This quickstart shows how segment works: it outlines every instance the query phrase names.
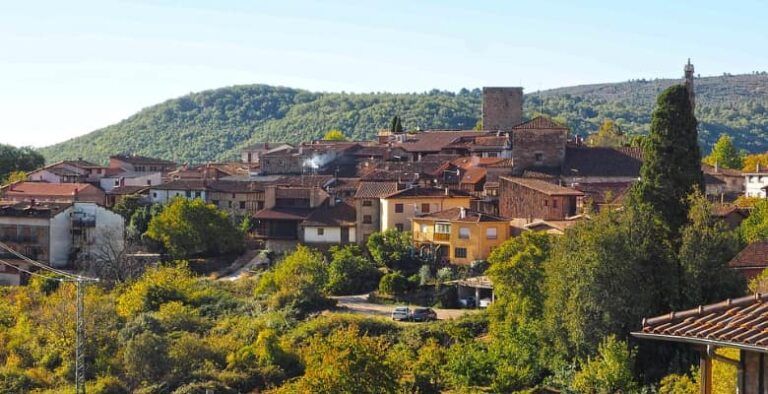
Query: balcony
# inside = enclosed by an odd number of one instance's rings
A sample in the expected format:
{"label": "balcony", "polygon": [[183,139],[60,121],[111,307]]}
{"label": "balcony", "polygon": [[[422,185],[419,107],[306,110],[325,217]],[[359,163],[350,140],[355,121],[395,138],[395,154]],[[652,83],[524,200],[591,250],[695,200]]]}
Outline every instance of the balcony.
{"label": "balcony", "polygon": [[92,228],[96,226],[96,218],[94,217],[77,217],[72,219],[72,226],[78,228]]}
{"label": "balcony", "polygon": [[435,233],[433,237],[435,242],[449,242],[450,240],[450,233]]}

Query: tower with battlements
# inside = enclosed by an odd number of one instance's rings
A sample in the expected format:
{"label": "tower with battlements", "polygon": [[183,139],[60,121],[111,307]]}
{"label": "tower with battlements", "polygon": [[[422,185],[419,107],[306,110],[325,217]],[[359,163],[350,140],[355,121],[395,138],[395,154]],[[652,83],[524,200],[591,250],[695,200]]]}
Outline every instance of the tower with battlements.
{"label": "tower with battlements", "polygon": [[690,58],[689,58],[687,63],[684,68],[684,83],[688,93],[692,112],[695,112],[695,101],[694,78],[694,67],[691,63]]}

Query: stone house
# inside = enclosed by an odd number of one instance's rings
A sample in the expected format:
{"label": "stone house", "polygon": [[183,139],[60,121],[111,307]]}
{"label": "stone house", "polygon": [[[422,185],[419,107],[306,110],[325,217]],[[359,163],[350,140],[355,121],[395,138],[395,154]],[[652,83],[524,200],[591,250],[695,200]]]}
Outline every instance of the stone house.
{"label": "stone house", "polygon": [[67,160],[54,163],[28,173],[27,178],[28,181],[56,183],[79,183],[98,182],[100,178],[106,175],[106,167],[80,159],[76,160]]}
{"label": "stone house", "polygon": [[356,212],[356,225],[358,237],[357,238],[360,243],[366,243],[369,236],[375,232],[381,231],[381,199],[398,191],[399,187],[397,182],[360,182],[353,199]]}
{"label": "stone house", "polygon": [[768,267],[768,240],[761,240],[749,244],[732,259],[728,262],[730,268],[740,273],[748,281],[756,277],[764,270]]}
{"label": "stone house", "polygon": [[532,221],[536,219],[545,220],[563,220],[577,214],[577,200],[585,195],[577,190],[557,185],[543,180],[537,179],[514,177],[500,177],[499,210],[500,216],[512,219],[520,218]]}
{"label": "stone house", "polygon": [[167,203],[174,198],[179,197],[191,199],[198,198],[208,202],[208,185],[207,181],[199,179],[193,179],[183,180],[179,179],[164,183],[156,186],[152,186],[149,191],[150,202],[163,204]]}

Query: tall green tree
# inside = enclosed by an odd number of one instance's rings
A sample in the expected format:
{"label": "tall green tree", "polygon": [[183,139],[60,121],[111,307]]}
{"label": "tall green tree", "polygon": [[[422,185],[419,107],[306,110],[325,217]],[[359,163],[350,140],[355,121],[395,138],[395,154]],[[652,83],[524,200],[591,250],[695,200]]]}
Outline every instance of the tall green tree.
{"label": "tall green tree", "polygon": [[393,133],[401,133],[404,131],[403,127],[401,123],[401,119],[399,116],[395,115],[392,119],[390,127],[390,131]]}
{"label": "tall green tree", "polygon": [[243,235],[233,223],[225,212],[199,199],[176,198],[160,213],[152,218],[148,226],[147,235],[150,239],[160,242],[171,255],[177,258],[200,255],[215,256],[241,252],[243,245]]}
{"label": "tall green tree", "polygon": [[325,289],[332,294],[358,294],[372,290],[376,287],[380,274],[373,262],[363,256],[359,246],[357,245],[347,245],[343,247],[333,246],[330,250],[332,258],[328,268],[328,282]]}
{"label": "tall green tree", "polygon": [[4,144],[0,144],[0,184],[4,184],[8,181],[7,178],[11,173],[22,171],[30,171],[42,167],[45,163],[45,158],[39,153],[31,147],[23,147],[17,148],[13,146]]}
{"label": "tall green tree", "polygon": [[747,244],[763,240],[768,239],[768,200],[762,199],[756,203],[754,207],[751,211],[749,217],[742,222],[740,226],[740,234],[743,241]]}
{"label": "tall green tree", "polygon": [[704,190],[703,174],[700,167],[701,157],[698,142],[697,121],[693,113],[686,88],[681,85],[675,85],[662,92],[658,97],[653,113],[649,136],[644,146],[644,160],[641,170],[641,179],[635,186],[635,192],[641,201],[649,203],[654,210],[659,212],[674,234],[686,222],[689,203],[686,197],[695,190]]}
{"label": "tall green tree", "polygon": [[713,147],[712,152],[703,160],[706,164],[713,165],[717,165],[724,168],[735,169],[741,169],[743,166],[744,157],[736,148],[733,143],[733,139],[728,134],[721,134],[718,140]]}
{"label": "tall green tree", "polygon": [[373,233],[368,239],[367,244],[368,251],[376,263],[383,267],[401,271],[411,274],[416,272],[420,266],[419,261],[415,256],[415,252],[412,245],[410,232],[402,232],[395,229],[389,229],[382,232]]}

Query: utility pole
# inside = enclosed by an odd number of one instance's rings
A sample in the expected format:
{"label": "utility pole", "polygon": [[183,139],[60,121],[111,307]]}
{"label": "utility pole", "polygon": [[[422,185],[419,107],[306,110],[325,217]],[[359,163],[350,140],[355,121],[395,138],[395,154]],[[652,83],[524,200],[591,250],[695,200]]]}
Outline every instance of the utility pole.
{"label": "utility pole", "polygon": [[75,390],[75,394],[86,394],[85,384],[86,380],[85,355],[85,325],[84,318],[85,314],[84,305],[84,287],[87,282],[94,282],[99,280],[97,279],[79,277],[75,279],[76,287],[76,343]]}

